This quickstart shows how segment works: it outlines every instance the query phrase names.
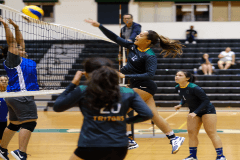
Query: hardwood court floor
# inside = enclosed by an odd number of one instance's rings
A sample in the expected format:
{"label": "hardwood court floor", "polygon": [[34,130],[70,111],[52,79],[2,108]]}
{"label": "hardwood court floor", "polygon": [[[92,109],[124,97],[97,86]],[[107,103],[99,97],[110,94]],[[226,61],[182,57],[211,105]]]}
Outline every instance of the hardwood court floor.
{"label": "hardwood court floor", "polygon": [[[50,112],[41,112],[40,110],[38,124],[34,133],[33,133],[29,143],[28,152],[31,156],[28,156],[28,160],[68,160],[70,156],[76,148],[79,133],[69,133],[62,129],[80,129],[82,122],[82,116],[80,112],[69,112],[57,113],[49,111]],[[188,146],[188,139],[186,131],[186,118],[187,112],[158,112],[162,117],[166,118],[170,125],[174,129],[181,129],[182,133],[176,133],[177,135],[187,137],[180,151],[175,155],[171,155],[171,146],[167,138],[135,138],[140,147],[129,151],[125,160],[181,160],[189,155]],[[240,120],[239,116],[240,112],[218,112],[218,122],[217,127],[221,133],[218,134],[222,140],[224,149],[224,153],[229,160],[240,160],[240,130],[239,126]],[[216,160],[216,153],[210,140],[205,133],[199,133],[198,160]],[[135,125],[135,131],[137,131],[138,136],[153,133],[148,133],[151,129],[152,126],[149,121],[141,123]],[[17,133],[9,145],[9,152],[18,148],[18,138]],[[10,154],[9,156],[10,160],[14,159]],[[56,130],[49,130],[54,129]],[[231,133],[224,133],[229,132]]]}

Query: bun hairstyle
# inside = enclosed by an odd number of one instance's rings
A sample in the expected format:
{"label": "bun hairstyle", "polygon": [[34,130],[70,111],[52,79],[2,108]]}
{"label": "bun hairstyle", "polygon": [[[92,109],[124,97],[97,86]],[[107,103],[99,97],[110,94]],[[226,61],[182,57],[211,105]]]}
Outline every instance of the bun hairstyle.
{"label": "bun hairstyle", "polygon": [[119,79],[117,73],[113,67],[113,62],[110,60],[106,58],[100,58],[96,57],[98,58],[93,58],[87,59],[84,63],[84,67],[87,74],[88,72],[89,78],[86,83],[87,84],[86,95],[87,106],[91,108],[99,110],[104,107],[108,109],[112,108],[114,104],[118,103],[120,99]]}
{"label": "bun hairstyle", "polygon": [[196,77],[191,73],[187,71],[183,70],[181,70],[176,73],[180,72],[183,72],[186,77],[191,79],[188,80],[188,82],[194,83],[196,81]]}
{"label": "bun hairstyle", "polygon": [[174,58],[175,57],[178,55],[182,55],[183,51],[182,52],[182,47],[185,45],[182,45],[180,41],[176,40],[172,40],[168,38],[161,35],[159,36],[155,31],[149,30],[148,31],[148,39],[151,40],[151,44],[152,46],[158,43],[157,42],[161,43],[160,44],[160,48],[161,46],[162,50],[160,54],[164,53],[163,54],[165,58],[166,57],[170,55],[171,56]]}
{"label": "bun hairstyle", "polygon": [[4,48],[1,46],[0,47],[0,48],[2,52],[2,54],[0,51],[0,59],[4,59],[2,58],[6,59],[8,51],[8,46]]}

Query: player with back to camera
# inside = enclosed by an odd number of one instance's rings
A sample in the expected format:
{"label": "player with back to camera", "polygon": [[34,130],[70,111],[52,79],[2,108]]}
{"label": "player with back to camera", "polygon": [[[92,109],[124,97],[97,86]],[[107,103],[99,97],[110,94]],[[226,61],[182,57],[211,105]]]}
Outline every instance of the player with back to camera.
{"label": "player with back to camera", "polygon": [[157,58],[154,52],[149,48],[156,44],[160,41],[160,45],[163,50],[162,53],[165,52],[165,57],[172,54],[174,58],[177,55],[182,53],[182,46],[179,41],[171,40],[161,35],[160,36],[154,31],[150,30],[141,32],[136,38],[135,42],[130,42],[124,39],[123,39],[107,29],[99,23],[93,20],[84,20],[91,24],[95,27],[99,27],[100,30],[111,40],[124,47],[129,49],[129,53],[127,61],[128,61],[127,65],[121,69],[120,77],[130,79],[130,88],[133,88],[134,91],[138,93],[141,97],[147,104],[152,111],[153,112],[153,116],[152,120],[163,133],[169,138],[172,145],[172,154],[177,153],[185,138],[176,136],[166,120],[161,117],[158,113],[155,102],[153,97],[157,90],[157,86],[155,82],[151,80],[154,76],[157,68]]}
{"label": "player with back to camera", "polygon": [[[84,64],[85,73],[78,71],[72,81],[61,95],[57,99],[53,108],[55,112],[62,112],[78,104],[83,115],[84,119],[78,144],[78,147],[69,160],[78,160],[82,159],[91,160],[123,160],[127,154],[128,148],[128,138],[126,134],[126,123],[135,123],[144,121],[150,119],[153,115],[151,111],[146,104],[136,92],[132,89],[124,87],[119,87],[118,74],[113,67],[113,62],[106,58],[95,58],[87,59]],[[130,107],[134,109],[139,114],[126,120],[126,114]],[[86,85],[82,85],[78,86],[81,78],[84,73],[86,75],[87,81]]]}
{"label": "player with back to camera", "polygon": [[225,156],[223,155],[223,151],[221,139],[220,138],[217,134],[216,123],[217,125],[217,117],[215,108],[201,87],[197,86],[194,82],[196,78],[190,72],[184,71],[178,71],[175,76],[175,81],[179,84],[175,87],[181,98],[181,100],[180,104],[174,107],[177,111],[178,110],[186,103],[188,104],[190,111],[188,115],[187,122],[187,127],[189,139],[189,146],[190,156],[184,159],[185,160],[197,160],[197,155],[198,137],[197,137],[202,124],[208,136],[211,140],[215,148],[217,153],[217,157],[216,160],[226,160]]}
{"label": "player with back to camera", "polygon": [[[4,131],[7,126],[7,120],[8,108],[6,103],[4,99],[5,98],[0,98],[0,143],[1,145],[2,136]],[[8,84],[8,78],[4,76],[1,76],[0,79],[0,92],[5,92]],[[2,56],[4,55],[0,55],[0,59]]]}
{"label": "player with back to camera", "polygon": [[[7,73],[9,79],[9,83],[7,87],[7,92],[35,91],[39,91],[39,87],[37,82],[37,78],[36,63],[31,60],[26,58],[27,56],[25,49],[25,43],[22,35],[17,24],[16,24],[10,19],[8,19],[9,23],[14,26],[15,30],[16,40],[11,31],[7,22],[0,16],[0,20],[5,28],[6,38],[8,46],[2,50],[5,52],[3,54],[8,56],[4,62],[4,67]],[[4,131],[0,149],[0,157],[5,160],[9,160],[7,147],[16,132],[21,128],[19,132],[19,149],[10,152],[16,160],[27,160],[27,155],[26,153],[29,140],[33,131],[36,126],[37,114],[37,108],[33,96],[25,96],[23,97],[14,97],[4,98],[8,106],[10,123]]]}

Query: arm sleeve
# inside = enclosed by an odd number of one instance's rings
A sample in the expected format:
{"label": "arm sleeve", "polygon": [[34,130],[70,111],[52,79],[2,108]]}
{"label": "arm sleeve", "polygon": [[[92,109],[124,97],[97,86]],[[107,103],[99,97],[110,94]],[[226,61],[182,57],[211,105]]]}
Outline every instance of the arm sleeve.
{"label": "arm sleeve", "polygon": [[142,74],[130,74],[125,75],[125,78],[132,78],[144,80],[152,79],[154,77],[157,67],[157,60],[156,56],[149,56],[147,59],[145,64],[146,72]]}
{"label": "arm sleeve", "polygon": [[129,49],[130,49],[130,47],[134,45],[133,42],[130,42],[118,36],[114,33],[111,31],[107,29],[103,26],[100,24],[99,28],[104,34],[106,36],[111,40],[115,42],[120,45],[120,46],[125,47]]}
{"label": "arm sleeve", "polygon": [[181,99],[180,104],[183,106],[185,104],[185,100],[183,99]]}
{"label": "arm sleeve", "polygon": [[18,55],[14,54],[10,52],[9,53],[8,51],[7,56],[5,64],[8,68],[13,68],[18,66],[21,62],[21,57]]}
{"label": "arm sleeve", "polygon": [[81,87],[77,87],[75,90],[76,85],[72,83],[70,83],[67,87],[65,91],[61,94],[60,95],[57,99],[54,104],[53,109],[56,112],[62,112],[68,109],[73,107],[82,97],[82,93],[83,94],[80,88]]}
{"label": "arm sleeve", "polygon": [[128,123],[136,123],[145,121],[153,117],[152,111],[150,109],[146,104],[136,92],[134,92],[134,96],[132,101],[131,108],[132,108],[139,114],[133,117],[127,118],[126,121]]}
{"label": "arm sleeve", "polygon": [[199,87],[195,87],[194,90],[194,94],[200,99],[202,103],[200,105],[194,112],[196,114],[197,114],[209,104],[210,102],[206,94],[203,90],[203,89]]}
{"label": "arm sleeve", "polygon": [[133,29],[132,34],[131,34],[129,39],[133,40],[131,41],[134,42],[136,37],[136,36],[140,34],[141,32],[141,25],[136,25]]}

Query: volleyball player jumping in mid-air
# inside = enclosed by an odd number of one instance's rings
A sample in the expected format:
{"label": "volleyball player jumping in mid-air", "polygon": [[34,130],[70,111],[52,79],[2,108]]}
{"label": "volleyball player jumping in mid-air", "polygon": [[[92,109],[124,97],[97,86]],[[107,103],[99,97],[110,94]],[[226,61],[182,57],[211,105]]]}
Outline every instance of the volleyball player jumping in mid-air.
{"label": "volleyball player jumping in mid-air", "polygon": [[[54,111],[61,112],[66,110],[78,104],[84,117],[83,125],[82,125],[80,137],[78,143],[78,147],[69,160],[78,160],[82,159],[89,160],[123,160],[127,154],[128,148],[128,138],[126,134],[126,123],[135,123],[144,121],[150,119],[153,115],[151,111],[146,104],[136,92],[132,89],[124,87],[119,87],[118,74],[113,67],[113,62],[105,58],[91,58],[86,60],[84,66],[86,72],[85,75],[87,79],[86,85],[79,85],[83,72],[79,71],[75,74],[75,76],[64,92],[58,97],[54,105]],[[134,109],[139,114],[126,120],[126,115],[130,107]]]}
{"label": "volleyball player jumping in mid-air", "polygon": [[217,134],[216,123],[217,125],[217,117],[215,108],[211,102],[210,101],[203,89],[195,84],[194,85],[195,77],[190,72],[182,71],[178,71],[175,76],[175,81],[179,84],[175,87],[181,98],[181,101],[179,105],[175,106],[175,109],[178,110],[186,103],[188,104],[190,111],[188,115],[187,123],[187,127],[189,139],[189,146],[190,156],[184,159],[185,160],[197,160],[197,155],[198,137],[197,137],[202,124],[203,124],[205,130],[207,134],[211,140],[215,148],[217,153],[217,157],[216,160],[226,160],[225,155],[224,157],[223,152],[222,143],[220,138]]}
{"label": "volleyball player jumping in mid-air", "polygon": [[[3,49],[5,55],[7,54],[6,60],[4,62],[4,67],[7,73],[9,79],[9,83],[7,87],[7,92],[33,91],[40,90],[37,82],[37,78],[36,63],[30,59],[26,59],[27,55],[25,51],[25,43],[23,39],[22,35],[17,24],[16,24],[10,19],[8,19],[9,23],[13,25],[15,29],[16,39],[14,37],[9,27],[7,22],[0,16],[0,21],[3,25],[5,29],[7,44],[9,46]],[[19,135],[19,149],[11,152],[15,159],[20,160],[26,160],[27,156],[26,152],[29,140],[33,131],[36,126],[37,114],[37,108],[32,95],[27,97],[16,97],[4,98],[8,106],[10,123],[4,131],[0,149],[0,156],[5,160],[9,160],[8,156],[8,152],[7,148],[9,143],[16,132],[21,128]]]}
{"label": "volleyball player jumping in mid-air", "polygon": [[159,129],[163,131],[170,140],[170,142],[172,145],[172,155],[178,152],[180,147],[186,138],[176,136],[165,119],[162,118],[158,113],[153,97],[157,90],[157,86],[155,82],[151,80],[155,74],[157,67],[157,59],[155,54],[149,47],[156,44],[160,41],[160,45],[163,50],[162,53],[166,51],[165,56],[171,55],[175,56],[182,53],[182,46],[179,41],[171,40],[161,35],[160,36],[154,31],[150,30],[142,32],[137,36],[135,42],[130,42],[121,38],[101,25],[101,24],[93,20],[85,20],[86,22],[91,23],[94,27],[98,27],[108,38],[120,45],[124,47],[129,49],[129,53],[127,61],[128,61],[127,65],[121,69],[121,78],[125,78],[130,79],[130,88],[134,88],[135,93],[136,91],[147,104],[152,111],[153,115],[152,121],[156,124]]}
{"label": "volleyball player jumping in mid-air", "polygon": [[[7,118],[8,110],[7,105],[4,99],[5,98],[0,98],[0,143],[1,145],[2,136],[4,131],[7,126]],[[4,76],[1,76],[0,79],[0,92],[5,92],[8,84],[8,78]],[[0,58],[2,57],[0,54]]]}

